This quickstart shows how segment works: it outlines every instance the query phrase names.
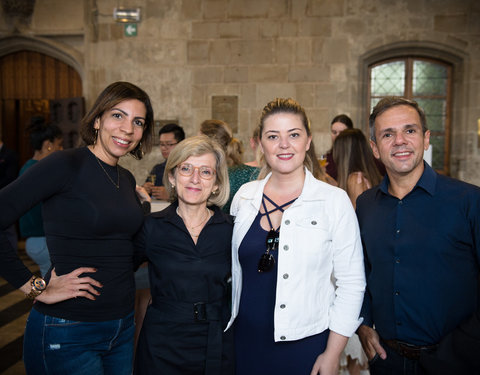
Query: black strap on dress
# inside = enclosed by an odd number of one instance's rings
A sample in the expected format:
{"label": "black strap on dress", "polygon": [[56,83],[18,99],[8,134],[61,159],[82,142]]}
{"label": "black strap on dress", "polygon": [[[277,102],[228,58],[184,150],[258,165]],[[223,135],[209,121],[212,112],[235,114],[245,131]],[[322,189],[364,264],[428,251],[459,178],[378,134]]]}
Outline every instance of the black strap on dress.
{"label": "black strap on dress", "polygon": [[[258,269],[258,272],[267,272],[274,268],[275,263],[275,259],[271,251],[278,250],[279,240],[279,233],[280,225],[276,230],[273,226],[269,214],[278,210],[279,210],[283,213],[285,207],[293,203],[297,198],[294,199],[279,206],[267,196],[264,193],[262,201],[265,213],[259,215],[263,216],[266,215],[270,228],[266,238],[266,251],[260,258],[257,269]],[[267,200],[275,207],[270,211],[268,211],[266,205],[265,200]]]}
{"label": "black strap on dress", "polygon": [[[280,226],[276,229],[274,229],[270,218],[269,214],[279,210],[283,213],[286,206],[288,206],[294,202],[298,197],[292,200],[281,205],[278,205],[265,194],[263,194],[262,204],[264,208],[265,212],[260,214],[263,216],[266,215],[271,229],[270,228],[271,232],[273,230],[278,232],[280,228]],[[269,201],[274,207],[271,211],[268,211],[266,207],[265,200],[265,199]]]}

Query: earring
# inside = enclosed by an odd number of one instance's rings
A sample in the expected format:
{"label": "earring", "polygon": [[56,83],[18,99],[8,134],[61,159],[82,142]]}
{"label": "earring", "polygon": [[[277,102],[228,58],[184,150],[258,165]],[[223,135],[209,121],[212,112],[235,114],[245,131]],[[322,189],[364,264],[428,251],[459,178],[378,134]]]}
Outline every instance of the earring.
{"label": "earring", "polygon": [[98,136],[98,129],[94,129],[95,131],[93,145],[94,146],[96,145]]}
{"label": "earring", "polygon": [[47,150],[50,151],[52,150],[51,146],[48,146]]}
{"label": "earring", "polygon": [[218,190],[215,190],[214,192],[213,190],[211,194],[214,195],[218,194]]}

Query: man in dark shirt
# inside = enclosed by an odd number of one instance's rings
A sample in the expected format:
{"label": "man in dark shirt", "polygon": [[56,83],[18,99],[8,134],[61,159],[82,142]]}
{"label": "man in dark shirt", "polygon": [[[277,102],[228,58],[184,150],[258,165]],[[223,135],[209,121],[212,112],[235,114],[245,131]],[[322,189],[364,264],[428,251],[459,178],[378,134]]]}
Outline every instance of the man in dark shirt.
{"label": "man in dark shirt", "polygon": [[166,200],[169,198],[163,185],[163,176],[167,159],[170,153],[178,143],[185,139],[185,134],[183,128],[174,123],[167,123],[159,131],[159,146],[164,160],[161,164],[156,164],[152,169],[146,181],[143,186],[152,197],[156,199]]}
{"label": "man in dark shirt", "polygon": [[364,349],[370,361],[371,375],[398,374],[440,374],[439,370],[431,370],[436,366],[450,374],[478,373],[478,360],[464,355],[465,351],[458,344],[450,359],[443,355],[436,357],[448,335],[460,329],[467,322],[477,326],[476,333],[469,329],[468,349],[473,353],[480,353],[479,321],[476,315],[480,251],[480,188],[437,174],[423,159],[423,154],[429,145],[430,132],[426,126],[425,114],[415,101],[390,97],[379,101],[370,116],[371,144],[375,156],[385,164],[387,175],[380,185],[365,192],[357,199],[357,212],[365,254],[367,288],[361,315],[364,320],[358,331]]}

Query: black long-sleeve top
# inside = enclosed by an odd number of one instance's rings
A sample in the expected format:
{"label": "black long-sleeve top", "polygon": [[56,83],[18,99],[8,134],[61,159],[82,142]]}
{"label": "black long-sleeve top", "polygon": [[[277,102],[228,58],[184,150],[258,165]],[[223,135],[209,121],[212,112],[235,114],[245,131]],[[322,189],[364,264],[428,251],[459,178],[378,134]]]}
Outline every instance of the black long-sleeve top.
{"label": "black long-sleeve top", "polygon": [[231,216],[223,212],[216,206],[209,207],[215,212],[212,218],[206,223],[196,245],[193,241],[182,220],[175,211],[179,204],[175,202],[162,211],[153,213],[147,217],[141,231],[139,231],[135,239],[136,261],[137,265],[149,260],[149,270],[152,299],[163,298],[188,302],[209,302],[224,298],[230,298],[226,291],[231,272],[231,241],[233,225]]}
{"label": "black long-sleeve top", "polygon": [[[133,310],[135,288],[133,274],[133,249],[132,238],[143,223],[143,213],[135,192],[135,179],[129,171],[119,166],[113,167],[98,160],[87,147],[56,152],[40,161],[12,183],[0,191],[0,229],[5,229],[37,203],[42,202],[45,233],[52,263],[57,275],[63,275],[83,266],[94,267],[98,270],[90,275],[103,285],[95,301],[80,297],[49,305],[40,302],[34,303],[34,308],[45,314],[70,320],[87,321],[99,321],[123,318]],[[9,244],[6,235],[0,231],[0,274],[18,289],[31,278],[31,272],[27,269]],[[112,182],[116,182],[119,178],[119,189]],[[46,277],[47,283],[50,277],[50,271]]]}

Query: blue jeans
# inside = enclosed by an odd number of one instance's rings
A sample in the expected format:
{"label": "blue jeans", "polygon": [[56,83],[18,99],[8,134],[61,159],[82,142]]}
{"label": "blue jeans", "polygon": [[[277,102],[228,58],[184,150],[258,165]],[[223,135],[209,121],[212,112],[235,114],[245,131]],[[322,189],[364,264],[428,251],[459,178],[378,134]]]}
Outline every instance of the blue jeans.
{"label": "blue jeans", "polygon": [[24,341],[24,362],[27,375],[131,375],[132,371],[133,351],[134,320],[133,312],[123,319],[97,322],[82,322],[66,320],[45,315],[32,308],[26,326]]}
{"label": "blue jeans", "polygon": [[46,237],[30,237],[26,239],[25,246],[26,251],[30,258],[39,266],[42,277],[44,277],[48,271],[51,265],[51,263],[47,245],[46,242]]}
{"label": "blue jeans", "polygon": [[383,361],[377,354],[369,363],[370,375],[426,375],[426,373],[420,365],[418,360],[410,359],[400,355],[388,346],[386,344],[382,339],[380,343],[385,350],[388,357]]}

